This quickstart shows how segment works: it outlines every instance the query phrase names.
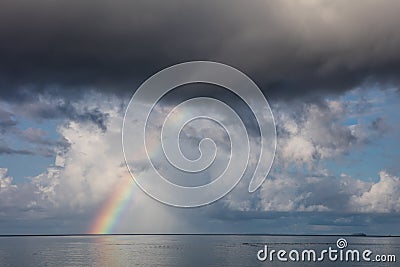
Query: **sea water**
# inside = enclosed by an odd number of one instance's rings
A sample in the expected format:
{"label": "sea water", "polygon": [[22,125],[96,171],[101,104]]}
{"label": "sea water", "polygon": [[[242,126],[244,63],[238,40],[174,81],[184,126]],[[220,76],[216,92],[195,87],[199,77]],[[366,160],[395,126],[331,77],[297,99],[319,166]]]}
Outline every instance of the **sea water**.
{"label": "sea water", "polygon": [[[400,266],[400,237],[312,236],[267,236],[233,235],[105,235],[103,236],[34,236],[0,237],[0,266]],[[344,256],[347,250],[357,250],[361,253],[366,250],[371,250],[370,261],[346,261],[338,259],[334,261],[329,260],[327,253],[322,261],[318,261],[321,251],[329,249],[337,251],[337,257],[341,249]],[[339,238],[344,238],[346,242],[346,247],[342,249],[337,248]],[[377,254],[386,256],[386,262],[380,262],[374,261]],[[268,257],[262,262],[266,246],[269,254],[273,249],[272,259]],[[310,250],[316,251],[317,260],[308,259]],[[387,261],[389,255],[394,255],[397,262]],[[278,259],[279,250],[287,252],[283,256]],[[297,262],[293,251],[298,251],[299,257]],[[301,257],[303,251],[307,251],[303,260]],[[294,261],[290,259],[289,252],[294,257]]]}

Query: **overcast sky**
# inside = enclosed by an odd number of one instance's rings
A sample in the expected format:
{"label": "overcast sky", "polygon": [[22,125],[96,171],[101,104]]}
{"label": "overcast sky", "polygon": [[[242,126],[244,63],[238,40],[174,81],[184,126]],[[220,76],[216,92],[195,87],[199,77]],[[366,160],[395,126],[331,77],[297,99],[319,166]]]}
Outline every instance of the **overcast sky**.
{"label": "overcast sky", "polygon": [[[218,202],[201,208],[189,209],[174,208],[155,201],[133,184],[130,199],[111,231],[115,233],[128,232],[164,233],[179,232],[215,232],[320,234],[339,233],[399,234],[400,212],[400,117],[400,33],[400,2],[395,0],[317,1],[204,1],[200,2],[103,0],[96,1],[4,0],[0,2],[0,234],[47,233],[87,233],[120,183],[130,179],[121,148],[121,130],[124,112],[133,93],[150,76],[168,66],[192,60],[209,60],[231,65],[248,75],[260,88],[268,99],[276,122],[278,138],[275,160],[268,178],[256,192],[249,194],[247,190],[249,179],[248,173],[234,190]],[[163,116],[182,99],[202,95],[213,96],[225,101],[246,118],[248,111],[234,96],[215,86],[191,86],[180,89],[158,105],[154,117]],[[218,130],[203,129],[200,124],[185,129],[182,142],[192,151],[198,136],[207,135],[221,143],[226,139]],[[257,147],[257,130],[251,119],[244,119],[254,137],[252,147]],[[203,180],[211,179],[212,171],[204,173]],[[220,152],[224,156],[229,148],[223,146]]]}

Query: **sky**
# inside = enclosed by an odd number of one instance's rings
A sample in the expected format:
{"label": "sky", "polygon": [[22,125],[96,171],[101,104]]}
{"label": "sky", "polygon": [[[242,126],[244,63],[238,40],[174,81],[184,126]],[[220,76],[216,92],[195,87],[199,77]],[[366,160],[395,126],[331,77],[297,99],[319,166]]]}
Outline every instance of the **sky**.
{"label": "sky", "polygon": [[[205,1],[200,2],[103,0],[93,1],[5,0],[0,2],[0,234],[145,233],[260,233],[283,234],[348,234],[361,232],[380,235],[399,235],[400,211],[400,116],[400,33],[400,2],[387,0],[326,1],[322,0],[274,1]],[[196,60],[213,61],[229,65],[248,75],[258,86],[268,100],[276,124],[277,142],[275,158],[268,177],[257,191],[249,193],[247,189],[258,156],[259,130],[248,108],[237,96],[220,87],[211,85],[184,85],[172,91],[154,107],[150,123],[152,138],[158,138],[160,124],[174,106],[191,97],[208,96],[226,102],[242,117],[250,137],[251,154],[248,168],[239,184],[227,195],[214,203],[198,208],[177,208],[160,203],[147,195],[134,183],[125,163],[121,140],[123,119],[131,97],[143,82],[158,71],[176,64]],[[181,144],[189,158],[197,158],[200,137],[211,137],[219,147],[213,167],[195,177],[201,182],[211,181],[215,173],[223,169],[229,150],[226,133],[216,125],[200,121],[182,129]],[[160,150],[155,150],[159,169],[168,174],[171,165],[163,160]],[[138,174],[147,172],[139,154],[136,162]],[[179,183],[188,182],[185,175],[175,175],[170,178]],[[139,115],[149,103],[143,100],[143,109],[136,109]],[[234,129],[235,123],[226,121]]]}

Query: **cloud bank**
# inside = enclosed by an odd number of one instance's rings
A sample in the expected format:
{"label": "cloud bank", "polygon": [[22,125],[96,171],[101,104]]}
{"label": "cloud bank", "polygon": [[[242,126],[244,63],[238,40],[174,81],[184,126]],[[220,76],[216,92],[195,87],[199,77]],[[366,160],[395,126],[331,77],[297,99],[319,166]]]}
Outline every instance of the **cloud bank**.
{"label": "cloud bank", "polygon": [[[240,221],[253,218],[273,219],[279,221],[288,216],[298,216],[304,220],[310,214],[314,214],[308,223],[317,225],[315,213],[330,214],[332,221],[317,221],[328,225],[339,225],[333,221],[339,219],[350,220],[347,224],[365,223],[372,214],[397,214],[400,210],[400,178],[384,171],[380,172],[380,178],[375,181],[368,181],[363,177],[351,177],[345,174],[336,177],[320,165],[321,159],[334,158],[364,145],[369,138],[382,133],[376,128],[361,124],[347,126],[342,124],[343,116],[352,109],[342,102],[329,100],[322,106],[306,104],[290,109],[283,103],[275,109],[281,109],[277,118],[279,146],[277,157],[271,174],[260,190],[250,195],[247,191],[247,177],[236,189],[214,205],[197,210],[186,211],[164,206],[145,195],[139,188],[135,187],[133,200],[127,208],[126,215],[119,228],[131,232],[180,232],[202,230],[214,220],[228,223],[233,218]],[[108,114],[105,132],[92,122],[84,120],[78,121],[70,120],[59,127],[58,131],[70,146],[58,148],[55,163],[44,172],[28,179],[26,183],[15,184],[5,168],[0,169],[0,200],[1,206],[0,221],[12,216],[24,220],[33,220],[47,218],[62,218],[68,214],[77,220],[85,218],[87,230],[90,219],[113,192],[116,184],[130,177],[125,165],[121,149],[120,131],[122,116],[120,99],[93,95],[91,105],[96,106],[101,113]],[[182,142],[196,146],[192,136],[199,136],[210,129],[190,127],[184,133]],[[25,137],[35,141],[41,141],[42,132],[29,129],[23,133]],[[86,101],[76,102],[77,110],[82,106],[87,107]],[[221,147],[219,153],[228,153],[229,147]],[[204,180],[211,179],[206,175],[215,175],[212,171],[205,174]],[[198,225],[197,220],[203,221],[204,225]],[[297,166],[297,171],[293,173],[293,166]],[[216,164],[226,164],[223,160]],[[299,113],[299,108],[305,111]]]}

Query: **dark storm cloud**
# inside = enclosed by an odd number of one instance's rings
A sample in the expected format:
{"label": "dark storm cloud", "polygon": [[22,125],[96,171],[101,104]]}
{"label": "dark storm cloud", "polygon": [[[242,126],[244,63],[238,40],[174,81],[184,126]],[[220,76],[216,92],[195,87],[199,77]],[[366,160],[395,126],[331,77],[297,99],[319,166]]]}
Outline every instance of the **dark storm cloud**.
{"label": "dark storm cloud", "polygon": [[397,86],[400,69],[400,15],[400,2],[394,0],[374,1],[212,1],[193,2],[175,1],[149,1],[101,0],[97,1],[3,0],[0,4],[0,97],[17,100],[28,97],[33,93],[48,91],[77,97],[82,87],[128,94],[150,75],[163,68],[180,62],[192,60],[213,60],[229,64],[247,73],[272,97],[290,98],[300,96],[318,96],[327,93],[338,93],[368,81],[382,85]]}

